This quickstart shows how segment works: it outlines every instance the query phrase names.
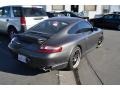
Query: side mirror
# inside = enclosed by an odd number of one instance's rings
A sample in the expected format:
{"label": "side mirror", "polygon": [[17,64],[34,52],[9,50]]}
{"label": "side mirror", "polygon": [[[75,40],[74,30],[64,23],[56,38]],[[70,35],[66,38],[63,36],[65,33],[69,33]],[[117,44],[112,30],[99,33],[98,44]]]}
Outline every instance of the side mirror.
{"label": "side mirror", "polygon": [[96,27],[91,28],[94,30],[92,31],[97,31],[99,29]]}

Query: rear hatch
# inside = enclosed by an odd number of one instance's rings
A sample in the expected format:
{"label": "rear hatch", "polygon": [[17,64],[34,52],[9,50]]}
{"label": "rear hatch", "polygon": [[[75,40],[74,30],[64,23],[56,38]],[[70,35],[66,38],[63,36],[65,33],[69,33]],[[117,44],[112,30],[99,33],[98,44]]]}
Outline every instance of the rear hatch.
{"label": "rear hatch", "polygon": [[[19,21],[20,19],[18,27],[19,26],[23,25],[27,27],[25,28],[28,29],[42,21],[48,19],[48,17],[45,11],[42,7],[38,6],[40,7],[34,6],[13,6],[12,10],[13,9],[14,18],[15,16],[14,20],[17,20],[18,23],[18,19]],[[14,23],[17,21],[13,22]]]}
{"label": "rear hatch", "polygon": [[25,16],[26,24],[26,28],[28,29],[42,21],[48,19],[48,17],[45,11],[42,7],[38,6],[34,6],[28,7],[29,6],[25,7],[22,7],[22,11],[24,18]]}
{"label": "rear hatch", "polygon": [[26,28],[28,29],[41,22],[42,21],[46,20],[47,19],[49,18],[46,16],[42,16],[40,17],[25,17],[26,23]]}

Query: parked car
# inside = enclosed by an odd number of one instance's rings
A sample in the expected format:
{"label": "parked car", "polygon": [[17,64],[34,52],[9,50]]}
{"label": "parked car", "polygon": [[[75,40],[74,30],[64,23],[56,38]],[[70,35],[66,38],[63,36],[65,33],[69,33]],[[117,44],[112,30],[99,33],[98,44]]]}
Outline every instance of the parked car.
{"label": "parked car", "polygon": [[101,28],[105,28],[116,29],[120,30],[120,14],[107,14],[105,15],[101,16],[103,17],[91,19],[90,21],[93,25],[93,26]]}
{"label": "parked car", "polygon": [[80,62],[82,56],[86,54],[88,52],[94,47],[98,47],[102,44],[103,38],[103,32],[102,30],[97,28],[93,28],[91,24],[87,21],[83,19],[79,18],[65,17],[55,17],[44,21],[38,24],[27,31],[23,33],[15,35],[15,36],[11,41],[8,46],[9,48],[12,52],[14,56],[17,60],[27,64],[33,67],[39,68],[45,70],[55,69],[59,69],[66,68],[70,70],[73,69],[77,68]]}
{"label": "parked car", "polygon": [[75,13],[67,11],[62,11],[64,12],[60,12],[66,16],[73,17],[81,18],[85,19],[89,19],[89,17],[80,16]]}
{"label": "parked car", "polygon": [[70,17],[74,17],[86,19],[90,19],[87,17],[80,16],[72,12],[67,11],[63,11],[61,12],[47,12],[47,14],[49,18],[54,17],[65,16]]}
{"label": "parked car", "polygon": [[12,38],[15,33],[23,32],[28,29],[35,25],[36,24],[46,19],[48,19],[48,17],[44,9],[40,6],[2,6],[4,7],[0,7],[0,32],[10,34],[8,35]]}
{"label": "parked car", "polygon": [[46,12],[49,18],[56,17],[58,17],[63,16],[61,17],[65,16],[65,15],[59,12]]}

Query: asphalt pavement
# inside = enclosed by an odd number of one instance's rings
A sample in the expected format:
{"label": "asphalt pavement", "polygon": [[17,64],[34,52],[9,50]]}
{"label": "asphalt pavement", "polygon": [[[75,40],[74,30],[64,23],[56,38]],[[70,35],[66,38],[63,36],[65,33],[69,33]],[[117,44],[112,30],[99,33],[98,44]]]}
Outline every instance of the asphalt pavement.
{"label": "asphalt pavement", "polygon": [[112,30],[104,30],[104,42],[101,48],[96,49],[89,53],[82,59],[78,70],[79,70],[79,76],[82,84],[93,85],[101,84],[108,85],[115,85],[120,84],[120,31]]}

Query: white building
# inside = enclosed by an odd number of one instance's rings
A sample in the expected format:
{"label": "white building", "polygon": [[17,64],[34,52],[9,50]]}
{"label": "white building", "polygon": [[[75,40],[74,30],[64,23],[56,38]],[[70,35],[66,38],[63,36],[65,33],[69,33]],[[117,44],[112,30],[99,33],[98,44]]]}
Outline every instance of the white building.
{"label": "white building", "polygon": [[86,12],[87,15],[85,16],[88,16],[90,18],[95,18],[93,17],[97,14],[102,14],[102,10],[103,12],[102,7],[101,5],[47,5],[46,7],[46,11],[67,11],[80,12]]}
{"label": "white building", "polygon": [[120,5],[104,5],[103,8],[103,13],[109,13],[116,12],[120,12]]}

